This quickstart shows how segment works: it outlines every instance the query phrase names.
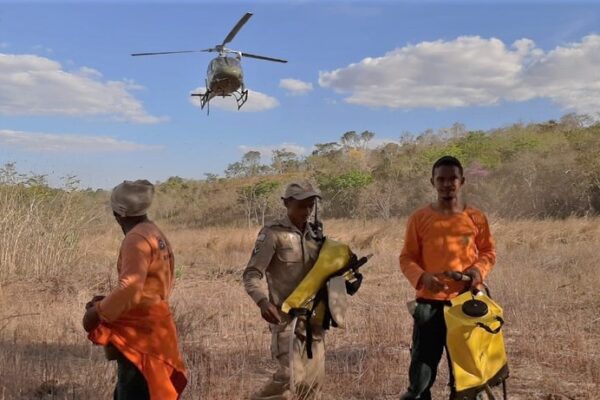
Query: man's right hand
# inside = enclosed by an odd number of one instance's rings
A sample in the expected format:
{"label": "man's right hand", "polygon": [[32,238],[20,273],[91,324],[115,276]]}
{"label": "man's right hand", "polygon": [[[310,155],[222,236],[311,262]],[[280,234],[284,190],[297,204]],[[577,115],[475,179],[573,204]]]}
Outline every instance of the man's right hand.
{"label": "man's right hand", "polygon": [[421,278],[421,285],[427,290],[433,293],[437,293],[448,289],[448,286],[434,274],[428,272],[424,272]]}
{"label": "man's right hand", "polygon": [[276,306],[267,299],[263,299],[258,305],[259,305],[261,312],[262,318],[268,322],[272,324],[278,324],[281,322],[281,318],[279,314],[279,311]]}
{"label": "man's right hand", "polygon": [[107,296],[100,295],[96,295],[87,303],[86,304],[85,309],[87,310],[93,306],[94,306],[95,303],[100,301],[104,299]]}

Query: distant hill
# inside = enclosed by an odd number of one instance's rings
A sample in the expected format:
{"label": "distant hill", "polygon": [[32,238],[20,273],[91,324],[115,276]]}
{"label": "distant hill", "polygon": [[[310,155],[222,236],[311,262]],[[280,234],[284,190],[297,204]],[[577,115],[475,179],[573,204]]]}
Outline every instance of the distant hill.
{"label": "distant hill", "polygon": [[[586,215],[600,212],[600,125],[585,117],[569,114],[557,121],[534,124],[519,124],[487,131],[468,131],[461,123],[436,132],[429,130],[417,135],[405,135],[390,143],[380,143],[373,132],[345,132],[338,142],[316,143],[312,154],[303,157],[285,149],[274,150],[269,164],[262,164],[265,155],[255,151],[246,152],[240,161],[230,164],[222,176],[208,174],[204,180],[191,180],[174,177],[157,184],[157,200],[152,212],[155,218],[178,225],[193,226],[260,224],[281,212],[280,197],[286,183],[295,180],[307,180],[318,186],[323,193],[322,216],[329,218],[385,218],[405,216],[418,207],[431,201],[433,194],[429,181],[432,163],[441,156],[448,154],[458,157],[464,163],[466,180],[465,195],[467,201],[491,214],[508,218],[533,217],[565,217],[573,215]],[[11,164],[12,170],[0,169],[0,182],[18,182],[24,189],[38,192],[46,186],[42,176],[19,176]],[[107,201],[107,192],[75,191],[86,194],[87,200],[98,203]]]}

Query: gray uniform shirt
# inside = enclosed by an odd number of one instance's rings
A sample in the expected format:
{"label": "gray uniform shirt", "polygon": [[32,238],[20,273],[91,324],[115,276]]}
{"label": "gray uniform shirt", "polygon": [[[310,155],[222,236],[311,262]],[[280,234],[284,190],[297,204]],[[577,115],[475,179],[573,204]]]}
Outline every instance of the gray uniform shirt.
{"label": "gray uniform shirt", "polygon": [[[279,308],[285,300],[298,285],[313,266],[318,256],[320,244],[312,238],[309,224],[302,233],[286,216],[280,220],[266,224],[259,233],[252,256],[243,274],[243,281],[245,289],[250,296],[257,304],[266,297]],[[265,275],[269,292],[265,291],[261,280]]]}

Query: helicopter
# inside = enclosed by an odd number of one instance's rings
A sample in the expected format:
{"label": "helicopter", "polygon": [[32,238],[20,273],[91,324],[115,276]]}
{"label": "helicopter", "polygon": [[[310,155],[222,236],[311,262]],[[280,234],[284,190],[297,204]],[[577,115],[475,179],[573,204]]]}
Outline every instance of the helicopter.
{"label": "helicopter", "polygon": [[252,16],[252,13],[247,12],[237,23],[225,38],[221,44],[218,44],[211,48],[200,50],[168,51],[164,52],[134,53],[130,55],[135,56],[143,56],[173,54],[205,52],[215,52],[219,55],[210,61],[207,71],[206,84],[206,88],[204,93],[192,93],[191,96],[199,97],[201,109],[207,106],[207,112],[209,112],[209,104],[211,99],[218,96],[223,97],[233,96],[236,100],[238,111],[245,104],[248,98],[248,91],[245,86],[243,76],[243,72],[241,64],[242,57],[251,58],[282,63],[287,63],[287,60],[263,56],[226,48],[225,45],[231,42],[240,30]]}

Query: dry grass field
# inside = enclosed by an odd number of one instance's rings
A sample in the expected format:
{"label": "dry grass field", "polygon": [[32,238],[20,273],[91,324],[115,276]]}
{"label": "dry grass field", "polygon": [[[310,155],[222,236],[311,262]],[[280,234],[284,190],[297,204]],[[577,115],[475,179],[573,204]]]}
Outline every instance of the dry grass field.
{"label": "dry grass field", "polygon": [[[510,363],[509,395],[510,399],[600,399],[600,393],[600,252],[600,219],[590,219],[497,221],[492,218],[492,228],[498,244],[498,263],[490,278],[491,292],[504,308],[507,322],[505,331]],[[110,399],[115,379],[115,366],[104,360],[101,349],[92,346],[86,339],[80,323],[85,303],[95,294],[106,293],[115,282],[115,258],[122,235],[115,226],[99,221],[95,228],[79,232],[79,240],[70,249],[69,234],[51,242],[42,235],[37,244],[26,248],[14,248],[17,232],[3,232],[0,269],[32,267],[32,274],[6,273],[0,287],[0,399]],[[268,328],[241,286],[241,273],[252,248],[257,229],[214,228],[189,230],[163,226],[176,250],[177,283],[172,302],[190,378],[184,399],[244,399],[268,377],[275,365],[270,359]],[[326,221],[327,235],[348,242],[358,254],[375,253],[374,257],[364,269],[366,279],[360,292],[351,299],[351,326],[345,330],[331,330],[327,338],[327,371],[330,378],[325,387],[326,399],[397,399],[406,386],[410,338],[412,326],[405,304],[414,294],[399,272],[397,259],[402,243],[404,220],[374,221]],[[435,387],[435,399],[445,399],[447,374],[445,362]],[[64,224],[55,228],[65,232],[71,227]]]}

